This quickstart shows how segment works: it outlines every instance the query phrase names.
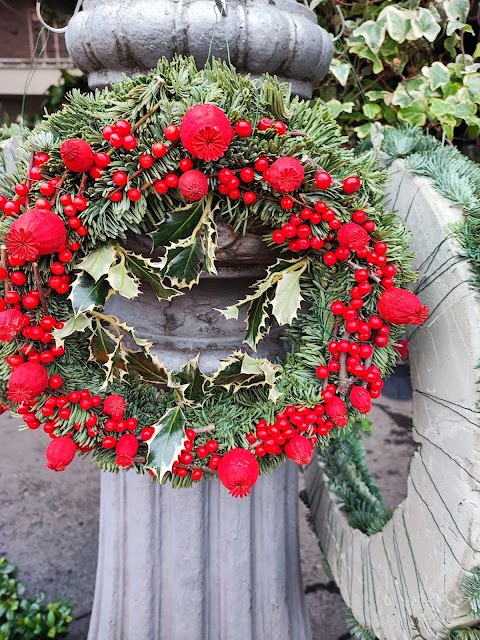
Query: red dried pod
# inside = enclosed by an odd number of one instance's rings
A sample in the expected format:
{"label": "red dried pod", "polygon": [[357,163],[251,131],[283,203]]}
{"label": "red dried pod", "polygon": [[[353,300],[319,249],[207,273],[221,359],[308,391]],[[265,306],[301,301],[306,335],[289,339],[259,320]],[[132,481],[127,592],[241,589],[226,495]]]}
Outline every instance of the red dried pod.
{"label": "red dried pod", "polygon": [[0,312],[0,342],[10,342],[22,331],[24,324],[24,315],[16,309],[8,309],[8,310]]}
{"label": "red dried pod", "polygon": [[350,400],[353,406],[357,409],[364,414],[368,413],[372,408],[371,400],[371,396],[365,388],[360,386],[352,386],[350,393]]}
{"label": "red dried pod", "polygon": [[286,193],[293,192],[301,186],[304,178],[304,167],[296,158],[290,157],[284,157],[278,159],[273,162],[269,169],[268,181],[275,190],[281,193]]}
{"label": "red dried pod", "polygon": [[378,301],[378,312],[386,321],[394,324],[405,325],[409,324],[420,325],[427,319],[429,312],[429,308],[423,304],[417,296],[410,291],[400,288],[390,288],[383,291]]}
{"label": "red dried pod", "polygon": [[58,472],[62,471],[71,463],[75,456],[78,447],[73,441],[71,437],[63,436],[52,440],[46,451],[46,455],[47,463],[44,465],[49,469]]}
{"label": "red dried pod", "polygon": [[46,368],[40,364],[29,362],[21,365],[15,368],[12,373],[8,383],[8,396],[10,400],[18,404],[24,403],[34,399],[44,392],[48,385],[48,374]]}
{"label": "red dried pod", "polygon": [[219,478],[222,483],[229,491],[232,496],[241,498],[250,494],[253,486],[257,480],[259,475],[259,465],[257,460],[251,452],[242,448],[236,448],[227,452],[222,458],[218,468]]}
{"label": "red dried pod", "polygon": [[354,251],[364,251],[367,249],[370,242],[370,237],[363,227],[353,222],[347,223],[341,226],[337,233],[338,242],[343,246],[347,247]]}
{"label": "red dried pod", "polygon": [[347,424],[347,408],[345,402],[336,396],[326,403],[325,409],[325,413],[332,419],[336,426],[342,427]]}
{"label": "red dried pod", "polygon": [[21,215],[12,225],[6,236],[7,251],[14,260],[35,261],[39,256],[52,254],[61,251],[66,245],[67,237],[65,225],[61,218],[50,210],[42,209],[32,209]]}
{"label": "red dried pod", "polygon": [[133,459],[137,452],[139,447],[138,441],[135,435],[130,433],[124,435],[118,440],[116,448],[116,464],[121,467],[128,468],[132,466],[134,461]]}
{"label": "red dried pod", "polygon": [[120,395],[116,394],[111,394],[105,398],[102,410],[103,414],[110,415],[113,419],[118,420],[122,419],[126,408],[126,402],[124,398]]}
{"label": "red dried pod", "polygon": [[217,160],[225,154],[235,133],[224,111],[214,104],[197,104],[190,108],[185,115],[180,126],[180,138],[183,145],[194,157],[207,161]]}
{"label": "red dried pod", "polygon": [[82,173],[89,171],[94,163],[95,155],[90,145],[84,140],[78,138],[75,138],[64,141],[60,148],[60,155],[65,166],[72,171]]}
{"label": "red dried pod", "polygon": [[284,450],[287,457],[295,461],[299,465],[305,465],[311,462],[314,447],[312,441],[308,438],[304,436],[296,435],[285,445]]}
{"label": "red dried pod", "polygon": [[206,175],[200,171],[195,169],[191,169],[182,174],[179,179],[178,186],[179,191],[187,200],[196,201],[201,200],[208,192],[209,187]]}

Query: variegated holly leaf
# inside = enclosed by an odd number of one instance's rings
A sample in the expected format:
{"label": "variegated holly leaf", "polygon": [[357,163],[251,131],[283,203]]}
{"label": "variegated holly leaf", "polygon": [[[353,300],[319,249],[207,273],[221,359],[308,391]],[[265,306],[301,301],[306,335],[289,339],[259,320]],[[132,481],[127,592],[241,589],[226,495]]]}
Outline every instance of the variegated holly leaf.
{"label": "variegated holly leaf", "polygon": [[138,296],[139,292],[139,288],[138,279],[131,276],[127,268],[125,257],[123,253],[119,256],[119,261],[111,267],[108,273],[108,280],[115,292],[128,299],[132,299]]}
{"label": "variegated holly leaf", "polygon": [[191,243],[184,246],[175,246],[168,248],[162,262],[165,267],[165,275],[168,276],[173,286],[177,286],[180,288],[190,288],[199,281],[200,275],[203,269],[205,256],[202,240],[200,237],[195,237]]}
{"label": "variegated holly leaf", "polygon": [[154,429],[154,434],[148,442],[148,451],[146,468],[150,470],[157,479],[161,482],[167,472],[171,472],[174,463],[177,459],[187,439],[185,433],[185,417],[181,408],[177,406],[168,410],[153,427]]}
{"label": "variegated holly leaf", "polygon": [[76,315],[82,314],[83,312],[92,310],[96,307],[103,307],[108,297],[111,290],[108,281],[103,277],[97,281],[88,273],[82,272],[77,277],[72,286],[72,290],[69,297],[72,303],[73,310]]}
{"label": "variegated holly leaf", "polygon": [[151,260],[140,255],[126,252],[126,260],[131,272],[141,280],[147,282],[153,289],[159,300],[170,300],[174,297],[183,294],[180,292],[165,285],[159,263],[155,263]]}
{"label": "variegated holly leaf", "polygon": [[218,244],[218,230],[214,220],[211,216],[205,222],[203,233],[203,241],[205,258],[204,261],[204,270],[210,274],[217,274],[215,263],[216,252]]}
{"label": "variegated holly leaf", "polygon": [[90,330],[92,323],[92,318],[82,313],[82,314],[72,316],[69,320],[64,323],[64,327],[61,329],[54,329],[53,334],[55,341],[56,347],[63,346],[65,338],[77,332],[82,332],[89,328]]}
{"label": "variegated holly leaf", "polygon": [[306,261],[299,263],[298,268],[292,271],[285,272],[277,284],[275,294],[272,303],[272,311],[279,324],[279,325],[290,324],[296,316],[301,304],[303,298],[301,294],[300,279],[307,266]]}
{"label": "variegated holly leaf", "polygon": [[204,213],[204,201],[192,204],[187,207],[174,210],[168,213],[167,217],[157,228],[151,235],[154,243],[154,248],[163,247],[189,239],[196,234],[201,223]]}
{"label": "variegated holly leaf", "polygon": [[271,312],[271,301],[274,295],[274,289],[270,288],[260,296],[251,301],[247,314],[246,323],[247,327],[244,341],[253,349],[256,350],[257,344],[269,331],[272,323]]}
{"label": "variegated holly leaf", "polygon": [[234,393],[242,389],[249,388],[255,386],[265,385],[274,386],[277,378],[282,373],[282,367],[273,363],[266,359],[258,359],[252,358],[249,354],[241,352],[234,352],[228,359],[223,362],[221,366],[213,375],[211,379],[214,385],[221,386]]}
{"label": "variegated holly leaf", "polygon": [[113,333],[105,327],[97,319],[95,329],[90,339],[90,359],[100,364],[105,374],[105,379],[101,389],[104,389],[113,378],[123,378],[126,374],[126,357],[127,353],[124,349],[122,343],[122,334]]}
{"label": "variegated holly leaf", "polygon": [[192,404],[196,401],[202,401],[205,396],[205,386],[209,379],[199,368],[199,355],[188,361],[181,370],[173,375],[173,379],[178,382],[183,390],[183,401],[187,404]]}
{"label": "variegated holly leaf", "polygon": [[107,275],[116,258],[116,249],[111,245],[106,245],[95,249],[80,261],[78,268],[82,269],[93,277],[96,282],[103,276]]}
{"label": "variegated holly leaf", "polygon": [[171,374],[163,364],[153,355],[146,350],[135,352],[129,351],[126,357],[128,364],[129,371],[134,372],[144,381],[160,385],[169,385],[171,378]]}

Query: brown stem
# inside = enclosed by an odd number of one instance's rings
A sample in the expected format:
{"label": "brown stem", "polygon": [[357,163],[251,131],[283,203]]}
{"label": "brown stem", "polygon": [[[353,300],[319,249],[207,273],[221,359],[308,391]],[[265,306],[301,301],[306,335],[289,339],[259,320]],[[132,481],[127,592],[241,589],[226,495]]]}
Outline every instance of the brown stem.
{"label": "brown stem", "polygon": [[[364,365],[365,369],[367,369],[371,366],[372,358],[371,356],[365,360],[365,364]],[[367,387],[368,383],[367,381],[363,381],[361,385],[362,386],[365,388]]]}
{"label": "brown stem", "polygon": [[[340,367],[339,372],[339,383],[338,387],[339,389],[340,395],[345,396],[347,395],[351,385],[351,382],[348,375],[347,366],[347,352],[341,352],[339,356],[339,363]],[[349,335],[348,332],[345,331],[341,339],[344,340],[348,339]]]}
{"label": "brown stem", "polygon": [[216,427],[216,425],[212,423],[209,424],[205,426],[194,429],[193,429],[197,435],[203,434],[204,433],[208,433],[214,431]]}
{"label": "brown stem", "polygon": [[82,196],[86,187],[87,182],[88,178],[88,174],[86,173],[85,173],[82,178],[77,195],[80,196]]}
{"label": "brown stem", "polygon": [[66,169],[62,175],[60,180],[58,184],[57,184],[55,188],[55,192],[51,201],[52,207],[56,204],[61,188],[62,188],[68,173],[68,169]]}
{"label": "brown stem", "polygon": [[7,249],[5,245],[3,245],[0,252],[1,258],[1,265],[6,272],[6,276],[4,281],[5,285],[5,293],[6,293],[11,290],[11,285],[9,276],[8,267],[8,260]]}
{"label": "brown stem", "polygon": [[218,471],[210,468],[206,466],[202,466],[190,464],[178,464],[177,467],[187,469],[192,471],[196,470],[200,470],[203,472],[210,473],[216,475],[218,474]]}
{"label": "brown stem", "polygon": [[[357,270],[364,269],[364,267],[360,266],[349,260],[345,261],[352,269]],[[381,283],[381,279],[376,276],[376,275],[369,271],[369,275],[370,279],[371,279],[377,283]]]}
{"label": "brown stem", "polygon": [[145,122],[162,106],[162,102],[159,102],[133,126],[131,131],[134,132]]}
{"label": "brown stem", "polygon": [[33,268],[36,285],[39,292],[41,304],[45,315],[48,315],[48,310],[43,289],[42,283],[39,271],[38,262],[33,262]]}
{"label": "brown stem", "polygon": [[[31,185],[33,181],[32,180],[30,176],[31,171],[33,167],[34,161],[35,152],[33,150],[31,153],[28,169],[26,184],[29,191],[30,192]],[[26,197],[26,206],[28,209],[28,207],[30,203],[30,193],[28,193]]]}

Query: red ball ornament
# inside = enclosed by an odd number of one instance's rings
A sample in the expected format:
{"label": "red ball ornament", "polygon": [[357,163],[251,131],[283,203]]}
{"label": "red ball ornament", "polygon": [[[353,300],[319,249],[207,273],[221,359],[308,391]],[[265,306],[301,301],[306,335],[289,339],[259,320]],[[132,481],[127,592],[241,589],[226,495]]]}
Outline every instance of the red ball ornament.
{"label": "red ball ornament", "polygon": [[195,157],[207,161],[217,160],[225,154],[234,135],[234,131],[224,111],[215,105],[211,104],[198,104],[187,110],[180,127],[180,136],[183,146]]}
{"label": "red ball ornament", "polygon": [[52,254],[62,250],[66,243],[67,238],[65,225],[59,216],[49,210],[33,209],[21,215],[12,225],[6,236],[7,249],[10,256],[17,260],[34,261],[40,256]]}
{"label": "red ball ornament", "polygon": [[209,188],[208,180],[205,174],[198,170],[194,169],[190,169],[181,175],[178,182],[178,188],[180,192],[187,200],[194,201],[198,201],[205,197],[208,192]]}
{"label": "red ball ornament", "polygon": [[343,224],[338,231],[337,238],[340,244],[354,251],[366,251],[370,241],[370,237],[364,228],[354,222]]}
{"label": "red ball ornament", "polygon": [[46,451],[46,457],[47,461],[45,465],[48,469],[58,472],[63,471],[74,459],[78,447],[73,441],[71,437],[63,436],[52,440]]}
{"label": "red ball ornament", "polygon": [[325,413],[332,419],[336,426],[342,427],[347,424],[347,410],[345,402],[335,395],[330,401],[326,403],[325,409]]}
{"label": "red ball ornament", "polygon": [[285,445],[284,450],[287,457],[295,461],[299,465],[305,465],[311,462],[314,447],[312,441],[308,438],[304,436],[296,435]]}
{"label": "red ball ornament", "polygon": [[257,460],[253,454],[248,450],[237,447],[227,452],[222,458],[218,468],[219,479],[228,490],[233,497],[245,497],[251,493],[251,489],[257,480],[259,475],[259,465]]}
{"label": "red ball ornament", "polygon": [[357,409],[363,414],[368,413],[372,409],[371,398],[370,394],[364,387],[358,386],[352,386],[350,394],[350,400],[353,406]]}
{"label": "red ball ornament", "polygon": [[113,418],[117,420],[122,420],[123,416],[126,409],[126,402],[124,398],[120,395],[116,394],[111,394],[105,398],[102,411],[104,414],[109,415]]}
{"label": "red ball ornament", "polygon": [[404,289],[392,287],[384,290],[381,295],[378,301],[378,311],[384,320],[393,324],[405,325],[409,324],[420,325],[427,319],[429,312],[428,307],[422,304],[420,300],[416,295],[409,291]]}
{"label": "red ball ornament", "polygon": [[83,173],[89,171],[94,163],[94,153],[90,145],[84,140],[78,138],[74,138],[64,141],[60,148],[60,154],[63,162],[67,168],[74,172]]}
{"label": "red ball ornament", "polygon": [[34,399],[44,392],[48,385],[48,374],[46,368],[39,364],[28,362],[14,369],[8,383],[8,396],[11,401],[17,404],[28,402]]}
{"label": "red ball ornament", "polygon": [[351,176],[344,179],[343,184],[343,188],[344,192],[350,195],[358,191],[361,187],[361,180],[355,176]]}
{"label": "red ball ornament", "polygon": [[16,309],[8,309],[8,310],[0,312],[0,342],[10,342],[22,331],[24,324],[24,315]]}
{"label": "red ball ornament", "polygon": [[116,452],[117,456],[115,461],[117,465],[124,468],[128,468],[132,466],[134,462],[133,459],[137,452],[139,447],[139,443],[136,436],[130,433],[122,436],[119,440],[116,447]]}
{"label": "red ball ornament", "polygon": [[300,187],[304,178],[304,170],[303,166],[296,158],[288,157],[280,158],[273,162],[269,169],[269,183],[275,190],[281,193],[289,193],[294,191]]}

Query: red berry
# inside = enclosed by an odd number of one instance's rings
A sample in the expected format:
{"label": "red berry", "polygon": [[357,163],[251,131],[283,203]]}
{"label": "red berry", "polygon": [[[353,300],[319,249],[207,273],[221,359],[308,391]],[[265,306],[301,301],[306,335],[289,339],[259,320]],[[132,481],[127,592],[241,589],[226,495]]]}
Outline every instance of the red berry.
{"label": "red berry", "polygon": [[109,141],[111,136],[114,131],[113,127],[108,125],[104,127],[102,131],[102,135],[105,140]]}
{"label": "red berry", "polygon": [[256,128],[260,131],[264,131],[269,129],[272,125],[272,120],[268,118],[265,117],[260,120]]}
{"label": "red berry", "polygon": [[10,276],[11,282],[15,285],[19,286],[23,286],[26,282],[27,281],[27,277],[23,272],[19,271],[13,271]]}
{"label": "red berry", "polygon": [[128,199],[133,202],[134,202],[138,201],[141,197],[142,195],[140,190],[135,188],[131,188],[133,189],[128,190],[127,195]]}
{"label": "red berry", "polygon": [[139,158],[139,163],[142,168],[147,169],[153,166],[154,163],[154,159],[151,155],[147,154],[141,154]]}
{"label": "red berry", "polygon": [[102,444],[103,448],[108,449],[112,449],[116,447],[117,442],[115,437],[111,436],[107,436],[102,440]]}
{"label": "red berry", "polygon": [[54,375],[49,378],[49,386],[54,389],[58,389],[62,387],[63,381],[62,377],[58,375]]}
{"label": "red berry", "polygon": [[137,144],[137,142],[136,138],[132,135],[126,135],[124,139],[123,145],[125,149],[130,151],[136,148]]}
{"label": "red berry", "polygon": [[286,210],[289,210],[293,208],[294,204],[294,202],[291,197],[287,196],[284,196],[281,200],[281,207]]}
{"label": "red berry", "polygon": [[112,146],[117,149],[122,147],[124,142],[124,138],[120,134],[113,132],[110,136],[109,141]]}
{"label": "red berry", "polygon": [[250,136],[252,134],[253,130],[253,128],[249,121],[243,120],[241,120],[236,124],[235,129],[237,135],[242,138],[246,138]]}
{"label": "red berry", "polygon": [[43,196],[48,197],[53,195],[55,191],[55,187],[50,183],[49,182],[45,182],[40,185],[39,189]]}
{"label": "red berry", "polygon": [[151,427],[146,427],[141,430],[141,440],[146,441],[150,440],[154,433],[154,429]]}
{"label": "red berry", "polygon": [[165,194],[168,190],[169,188],[167,184],[164,180],[159,180],[155,182],[154,187],[156,192],[160,194]]}
{"label": "red berry", "polygon": [[131,130],[131,126],[129,122],[123,119],[121,119],[116,122],[114,126],[114,131],[118,133],[123,136],[130,134]]}
{"label": "red berry", "polygon": [[202,470],[198,469],[194,469],[192,472],[192,480],[195,481],[200,481],[203,475],[203,474]]}
{"label": "red berry", "polygon": [[179,163],[179,167],[182,172],[185,172],[193,169],[194,165],[192,160],[189,158],[182,158]]}
{"label": "red berry", "polygon": [[323,257],[324,263],[328,266],[333,266],[336,264],[337,260],[335,253],[331,252],[326,252]]}
{"label": "red berry", "polygon": [[193,442],[196,438],[196,432],[192,429],[187,429],[185,432],[185,434],[188,439],[189,440]]}
{"label": "red berry", "polygon": [[321,171],[315,175],[315,182],[318,189],[326,189],[330,187],[332,183],[332,176],[328,173],[324,171]]}
{"label": "red berry", "polygon": [[128,177],[126,173],[122,171],[115,171],[112,177],[113,182],[118,186],[124,186],[126,185],[128,181]]}
{"label": "red berry", "polygon": [[267,170],[269,166],[269,163],[267,159],[262,157],[257,160],[254,165],[256,170],[260,172],[263,172]]}
{"label": "red berry", "polygon": [[95,165],[101,169],[108,167],[111,161],[109,156],[105,153],[101,152],[94,155],[94,161]]}
{"label": "red berry", "polygon": [[159,143],[155,143],[152,147],[152,154],[155,158],[159,158],[164,157],[168,150],[168,147],[162,143],[158,142]]}
{"label": "red berry", "polygon": [[257,198],[256,194],[252,191],[248,191],[243,194],[243,200],[245,204],[250,205],[248,204],[253,204],[257,199]]}
{"label": "red berry", "polygon": [[276,229],[272,234],[272,238],[273,242],[277,244],[281,244],[284,243],[286,238],[282,230]]}
{"label": "red berry", "polygon": [[58,257],[61,262],[66,263],[70,262],[73,258],[73,253],[68,249],[64,249],[63,251],[59,252]]}
{"label": "red berry", "polygon": [[178,127],[174,125],[168,125],[164,131],[164,135],[166,139],[173,142],[174,141],[178,140],[180,136],[180,131]]}
{"label": "red berry", "polygon": [[177,187],[179,180],[178,176],[172,173],[170,173],[165,176],[165,181],[169,188],[173,188]]}
{"label": "red berry", "polygon": [[277,120],[273,123],[273,127],[277,133],[277,135],[284,135],[287,130],[287,126],[281,121]]}
{"label": "red berry", "polygon": [[344,179],[343,184],[343,188],[344,192],[348,194],[352,194],[358,191],[361,187],[361,182],[359,178],[355,176],[351,176]]}
{"label": "red berry", "polygon": [[240,177],[244,182],[249,183],[253,181],[255,176],[253,169],[246,167],[247,168],[243,168],[240,172]]}
{"label": "red berry", "polygon": [[320,379],[324,379],[328,378],[329,374],[329,370],[327,367],[323,366],[318,366],[316,369],[316,376]]}

